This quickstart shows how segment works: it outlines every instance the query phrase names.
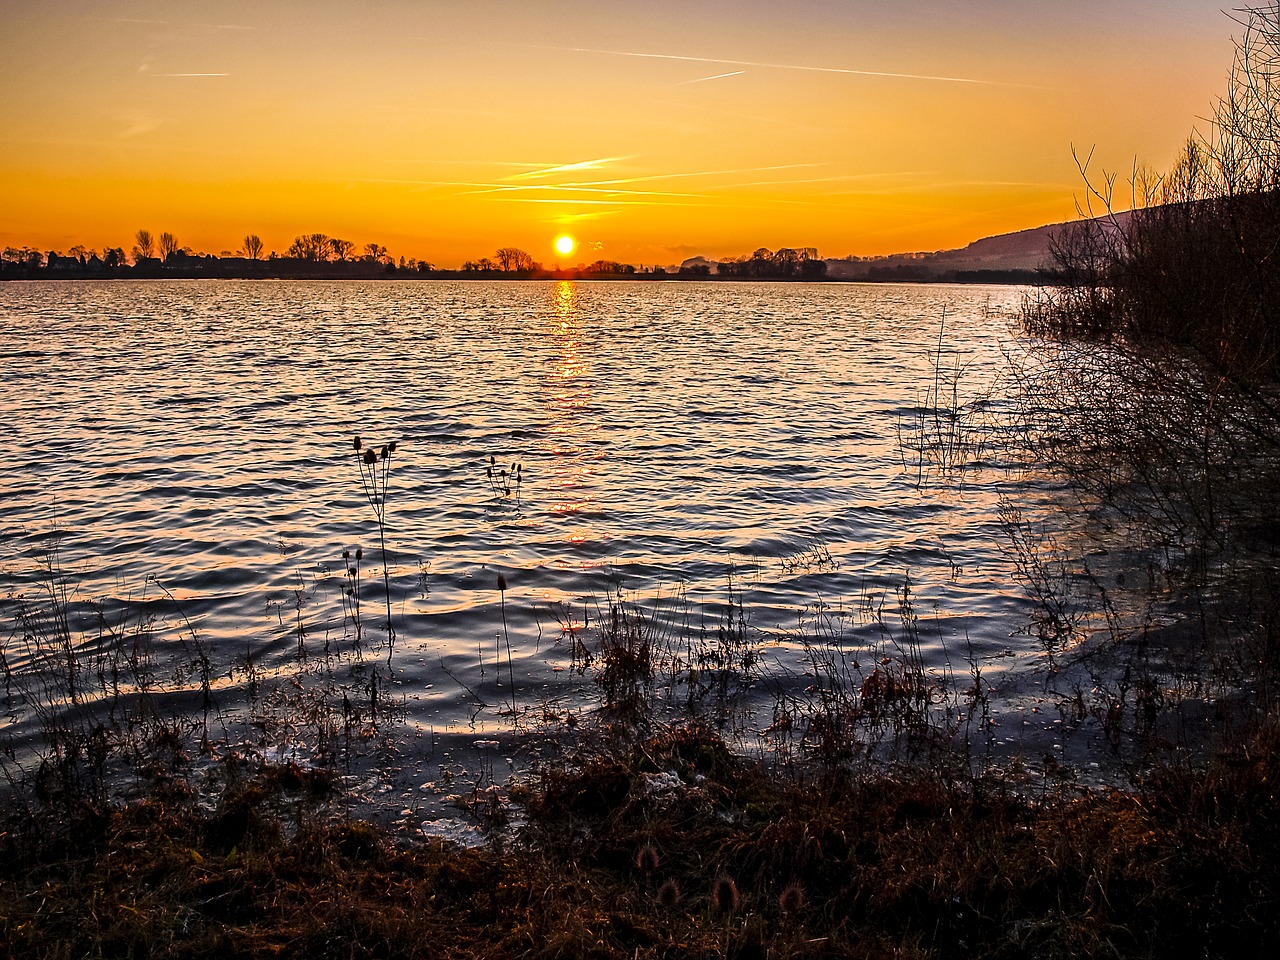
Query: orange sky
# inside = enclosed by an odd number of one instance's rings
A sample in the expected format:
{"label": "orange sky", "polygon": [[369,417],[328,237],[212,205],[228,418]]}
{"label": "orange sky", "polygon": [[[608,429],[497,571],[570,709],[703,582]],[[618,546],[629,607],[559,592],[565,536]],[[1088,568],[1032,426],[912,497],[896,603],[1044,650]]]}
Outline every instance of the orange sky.
{"label": "orange sky", "polygon": [[167,230],[198,251],[235,250],[250,231],[281,253],[298,232],[323,232],[451,267],[513,244],[550,264],[553,238],[564,231],[579,239],[578,259],[672,264],[690,255],[740,255],[760,246],[816,246],[825,257],[957,247],[979,237],[1071,218],[1082,185],[1070,149],[1096,147],[1095,165],[1127,173],[1136,158],[1162,169],[1224,88],[1234,27],[1217,2],[974,0],[653,3],[382,0],[367,2],[207,2],[131,0],[0,0],[0,245],[129,247],[136,229]]}

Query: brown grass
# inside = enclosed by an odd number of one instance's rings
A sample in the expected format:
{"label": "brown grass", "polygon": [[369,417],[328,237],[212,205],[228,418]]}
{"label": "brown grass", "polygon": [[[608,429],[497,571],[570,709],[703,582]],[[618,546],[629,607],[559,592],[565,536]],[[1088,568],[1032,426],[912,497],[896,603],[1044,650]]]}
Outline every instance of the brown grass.
{"label": "brown grass", "polygon": [[[57,831],[10,824],[0,840],[0,943],[8,956],[337,957],[821,957],[1257,956],[1280,935],[1276,728],[1269,727],[1199,771],[1164,771],[1133,791],[1028,799],[990,781],[950,783],[922,771],[898,778],[779,781],[732,754],[704,728],[667,730],[623,756],[593,758],[573,770],[547,771],[523,793],[529,824],[499,849],[464,850],[433,839],[405,845],[373,825],[322,815],[327,780],[294,768],[267,768],[234,779],[211,813],[180,787],[116,809],[86,805]],[[652,774],[678,772],[681,788],[655,792]]]}

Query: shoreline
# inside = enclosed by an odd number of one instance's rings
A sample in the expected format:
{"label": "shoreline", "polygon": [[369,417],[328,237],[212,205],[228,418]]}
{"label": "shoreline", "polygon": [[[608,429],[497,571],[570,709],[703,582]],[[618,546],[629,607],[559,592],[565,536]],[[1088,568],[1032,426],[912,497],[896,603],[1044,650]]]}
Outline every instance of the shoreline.
{"label": "shoreline", "polygon": [[0,282],[57,282],[170,280],[361,281],[450,281],[493,282],[562,281],[736,283],[833,284],[954,284],[1008,286],[1045,285],[1049,282],[1043,274],[1031,271],[964,271],[926,276],[808,277],[757,277],[719,276],[684,273],[655,273],[614,274],[590,273],[566,270],[532,272],[418,271],[407,269],[332,272],[299,270],[229,271],[181,270],[147,271],[138,273],[121,271],[27,271],[18,276],[0,271]]}

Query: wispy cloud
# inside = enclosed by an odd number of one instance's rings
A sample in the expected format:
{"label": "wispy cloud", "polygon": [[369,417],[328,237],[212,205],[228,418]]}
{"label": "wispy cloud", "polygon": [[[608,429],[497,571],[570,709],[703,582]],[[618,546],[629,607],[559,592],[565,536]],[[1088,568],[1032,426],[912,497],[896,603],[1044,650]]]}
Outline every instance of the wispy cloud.
{"label": "wispy cloud", "polygon": [[249,25],[231,24],[195,23],[183,24],[165,20],[136,18],[116,17],[110,18],[110,22],[152,26],[162,26],[187,27],[206,30],[241,31],[251,31],[255,29]]}
{"label": "wispy cloud", "polygon": [[126,126],[116,135],[118,140],[126,140],[153,132],[161,127],[161,120],[154,115],[147,113],[122,114],[119,119]]}
{"label": "wispy cloud", "polygon": [[597,169],[606,165],[630,159],[629,157],[609,157],[545,167],[513,175],[507,179],[534,179],[557,175],[557,174],[585,170]]}
{"label": "wispy cloud", "polygon": [[[465,191],[464,195],[503,195],[507,197],[553,194],[571,195],[590,194],[611,197],[702,199],[707,197],[706,190],[730,189],[744,184],[729,184],[695,188],[700,192],[654,189],[636,189],[640,184],[655,184],[666,181],[755,174],[822,167],[827,163],[806,162],[754,167],[685,171],[603,179],[567,180],[551,183],[517,183],[512,181],[527,178],[524,174],[509,176],[496,181],[435,178],[351,178],[351,182],[400,184],[408,186],[458,188]],[[512,161],[447,161],[430,161],[446,165],[473,163],[478,166],[521,167],[536,166],[535,176],[591,169],[605,160],[551,166]],[[755,181],[748,185],[777,185],[845,179],[837,177],[793,180]]]}
{"label": "wispy cloud", "polygon": [[713,64],[735,67],[745,67],[843,75],[964,84],[1010,86],[1004,82],[970,78],[939,75],[867,70],[848,68],[731,59],[648,52],[579,47],[564,47],[528,44],[529,48],[598,55],[682,62]]}
{"label": "wispy cloud", "polygon": [[695,84],[738,76],[745,75],[746,70],[738,70],[680,82],[676,86]]}
{"label": "wispy cloud", "polygon": [[225,72],[178,72],[176,73],[151,73],[150,76],[161,78],[194,78],[227,77],[232,74]]}
{"label": "wispy cloud", "polygon": [[770,172],[783,170],[812,168],[824,166],[828,164],[813,162],[798,163],[742,168],[734,168],[699,171],[686,171],[648,175],[607,180],[595,180],[587,182],[591,186],[621,186],[637,183],[651,182],[675,179],[696,178]]}

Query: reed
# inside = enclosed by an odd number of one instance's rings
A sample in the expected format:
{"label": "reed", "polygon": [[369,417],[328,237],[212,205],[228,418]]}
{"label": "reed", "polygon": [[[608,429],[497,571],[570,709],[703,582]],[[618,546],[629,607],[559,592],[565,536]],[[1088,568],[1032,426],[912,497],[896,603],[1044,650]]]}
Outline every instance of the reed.
{"label": "reed", "polygon": [[396,634],[392,612],[391,589],[389,579],[389,561],[386,543],[386,520],[391,461],[398,447],[397,441],[392,441],[379,447],[364,447],[361,437],[355,436],[353,443],[362,490],[373,512],[378,530],[386,609],[386,625],[388,645],[388,663],[390,663],[394,652]]}

